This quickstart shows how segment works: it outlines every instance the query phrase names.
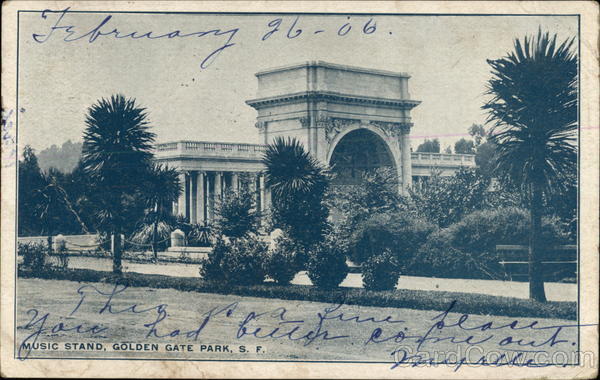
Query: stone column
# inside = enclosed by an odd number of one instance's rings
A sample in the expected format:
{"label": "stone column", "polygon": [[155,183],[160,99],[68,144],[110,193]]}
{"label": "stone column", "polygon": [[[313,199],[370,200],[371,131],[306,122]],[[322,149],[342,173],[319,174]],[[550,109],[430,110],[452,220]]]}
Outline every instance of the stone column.
{"label": "stone column", "polygon": [[269,210],[271,206],[271,191],[269,187],[266,187],[265,192],[265,210]]}
{"label": "stone column", "polygon": [[204,172],[198,171],[196,174],[196,211],[197,223],[204,223],[206,219],[205,214],[205,205],[204,182]]}
{"label": "stone column", "polygon": [[198,201],[197,196],[197,191],[198,183],[196,179],[196,172],[190,172],[190,180],[189,178],[190,184],[190,223],[197,223],[197,205]]}
{"label": "stone column", "polygon": [[179,175],[179,181],[183,191],[182,192],[179,196],[177,206],[178,204],[177,211],[177,215],[180,216],[185,216],[186,194],[186,187],[187,189],[186,180],[186,176],[185,172],[180,172]]}
{"label": "stone column", "polygon": [[226,173],[228,172],[221,172],[221,197],[222,197],[229,191],[229,187],[227,179],[228,174]]}
{"label": "stone column", "polygon": [[403,123],[401,127],[401,147],[402,169],[402,189],[405,193],[412,185],[412,166],[411,161],[410,140],[409,136],[410,132],[411,123]]}
{"label": "stone column", "polygon": [[193,199],[192,178],[193,177],[191,172],[187,172],[187,187],[186,194],[187,198],[186,211],[186,215],[188,222],[192,223],[192,219]]}
{"label": "stone column", "polygon": [[214,198],[217,202],[218,201],[220,200],[222,196],[222,192],[223,174],[222,172],[215,172],[215,181]]}
{"label": "stone column", "polygon": [[239,192],[239,177],[237,172],[233,172],[232,175],[232,188],[235,193]]}
{"label": "stone column", "polygon": [[265,183],[265,179],[264,175],[260,174],[259,177],[259,188],[260,210],[262,213],[265,209],[265,200],[266,196]]}
{"label": "stone column", "polygon": [[257,194],[256,178],[256,174],[254,173],[248,173],[248,187],[249,193],[252,198],[252,199],[256,201],[257,210],[259,210],[259,203],[258,205],[259,200]]}
{"label": "stone column", "polygon": [[214,198],[213,200],[214,193],[214,190],[211,190],[211,177],[208,172],[207,174],[206,172],[206,209],[207,221],[212,221],[213,219]]}

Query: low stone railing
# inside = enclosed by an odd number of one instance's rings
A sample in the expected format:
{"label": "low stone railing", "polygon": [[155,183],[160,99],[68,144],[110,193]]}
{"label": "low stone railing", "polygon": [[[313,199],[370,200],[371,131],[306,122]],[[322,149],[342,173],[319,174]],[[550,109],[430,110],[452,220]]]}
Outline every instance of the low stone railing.
{"label": "low stone railing", "polygon": [[262,156],[266,149],[266,145],[256,144],[230,143],[198,141],[180,141],[176,142],[162,143],[156,145],[156,153],[158,157],[165,155],[181,154],[186,155],[211,156],[236,156],[253,157],[258,158]]}
{"label": "low stone railing", "polygon": [[457,154],[435,153],[413,152],[411,155],[412,165],[433,166],[475,166],[475,155],[467,154]]}

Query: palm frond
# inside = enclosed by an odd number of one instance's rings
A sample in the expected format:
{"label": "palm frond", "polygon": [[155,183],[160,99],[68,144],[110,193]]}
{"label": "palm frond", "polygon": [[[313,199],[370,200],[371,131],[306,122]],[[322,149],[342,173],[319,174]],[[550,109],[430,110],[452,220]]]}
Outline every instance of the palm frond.
{"label": "palm frond", "polygon": [[148,167],[148,172],[144,179],[144,195],[149,207],[154,207],[154,205],[162,207],[175,201],[183,191],[179,178],[179,172],[174,168],[154,163]]}
{"label": "palm frond", "polygon": [[557,35],[552,36],[539,30],[537,36],[515,40],[513,51],[503,58],[488,61],[492,69],[492,76],[487,85],[486,94],[491,97],[482,108],[487,111],[487,122],[492,125],[489,140],[497,146],[497,161],[496,174],[505,176],[516,185],[526,187],[534,181],[543,187],[546,194],[561,188],[561,182],[567,172],[573,168],[576,162],[577,94],[578,90],[577,71],[577,55],[572,50],[574,39],[568,39],[557,46]]}
{"label": "palm frond", "polygon": [[122,95],[114,95],[109,99],[103,98],[89,108],[85,121],[86,127],[83,136],[84,143],[82,150],[82,157],[85,170],[89,174],[103,180],[109,180],[122,175],[132,170],[140,170],[152,156],[151,152],[155,134],[149,131],[150,126],[147,120],[147,115],[144,108],[137,107],[134,99],[127,99]]}
{"label": "palm frond", "polygon": [[298,140],[290,138],[286,139],[278,136],[273,143],[268,146],[263,157],[263,162],[266,168],[266,185],[271,188],[273,196],[279,198],[285,198],[295,194],[305,194],[313,191],[317,188],[326,184],[327,172],[321,165],[318,160],[305,150],[303,146]]}

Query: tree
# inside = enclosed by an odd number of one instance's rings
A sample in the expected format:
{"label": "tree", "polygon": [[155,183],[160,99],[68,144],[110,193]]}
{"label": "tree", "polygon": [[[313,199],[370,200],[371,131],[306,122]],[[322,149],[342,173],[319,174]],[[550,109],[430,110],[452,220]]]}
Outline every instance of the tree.
{"label": "tree", "polygon": [[485,142],[487,135],[487,134],[483,126],[478,124],[472,124],[472,125],[469,129],[469,135],[473,137],[475,143],[475,147],[477,147],[481,144]]}
{"label": "tree", "polygon": [[492,177],[492,171],[496,164],[495,157],[495,152],[496,148],[494,143],[488,139],[488,133],[482,125],[476,124],[472,124],[468,131],[469,135],[473,138],[473,151],[469,154],[475,154],[475,162],[480,173],[487,177]]}
{"label": "tree", "polygon": [[490,141],[486,141],[477,146],[475,156],[475,161],[478,171],[483,175],[487,177],[492,177],[494,169],[496,165],[496,145]]}
{"label": "tree", "polygon": [[89,108],[85,121],[86,127],[83,136],[82,160],[85,171],[97,187],[99,206],[98,217],[100,230],[111,234],[113,239],[113,271],[121,274],[121,234],[134,226],[134,222],[140,218],[131,217],[137,213],[135,198],[140,189],[140,185],[148,172],[148,166],[152,155],[151,151],[155,135],[150,132],[145,109],[137,107],[134,99],[127,99],[122,95],[114,95],[109,99],[101,99]]}
{"label": "tree", "polygon": [[576,168],[577,149],[575,145],[575,132],[577,127],[578,93],[577,73],[578,61],[577,54],[571,50],[575,39],[566,40],[558,45],[556,35],[551,37],[540,29],[537,36],[524,38],[523,42],[515,39],[514,50],[501,59],[487,60],[492,69],[492,78],[488,81],[487,93],[491,97],[482,107],[488,114],[488,121],[492,126],[490,138],[497,146],[497,161],[496,172],[520,188],[528,196],[531,225],[529,240],[529,284],[530,298],[542,302],[546,301],[541,262],[542,249],[541,226],[544,195],[548,198],[562,191],[569,174]]}
{"label": "tree", "polygon": [[38,215],[42,222],[42,228],[40,232],[49,236],[59,233],[68,234],[89,233],[89,230],[70,200],[63,185],[65,182],[65,175],[57,169],[51,167],[48,171],[48,173],[43,175],[45,186],[39,191],[40,195],[39,210]]}
{"label": "tree", "polygon": [[90,178],[87,174],[80,159],[74,169],[69,173],[65,174],[61,184],[65,191],[70,202],[82,221],[90,232],[96,232],[96,220],[95,216],[98,212],[98,206],[100,202],[97,200],[100,196],[99,191],[97,191],[95,183]]}
{"label": "tree", "polygon": [[461,139],[455,142],[454,149],[455,153],[460,154],[475,154],[475,146],[473,141],[471,140],[466,140],[465,138],[461,138]]}
{"label": "tree", "polygon": [[66,140],[60,148],[53,144],[50,147],[40,151],[38,155],[40,167],[43,171],[47,171],[49,168],[53,167],[64,173],[74,170],[81,156],[82,143],[78,142],[74,143],[70,140]]}
{"label": "tree", "polygon": [[176,169],[158,164],[152,164],[149,168],[148,172],[144,179],[143,197],[145,198],[148,209],[147,216],[150,218],[152,227],[151,237],[154,262],[158,262],[157,239],[159,231],[159,224],[165,221],[165,216],[169,217],[168,207],[178,198],[182,191],[179,175]]}
{"label": "tree", "polygon": [[305,151],[303,145],[295,139],[277,137],[273,143],[269,144],[263,157],[263,163],[266,168],[266,185],[271,188],[272,200],[272,219],[273,225],[286,231],[292,239],[307,249],[311,246],[322,241],[328,227],[327,219],[329,215],[329,211],[324,202],[325,194],[329,185],[328,173],[315,158]]}
{"label": "tree", "polygon": [[438,138],[432,140],[426,139],[423,143],[418,146],[416,151],[418,152],[439,153],[440,153],[440,143]]}
{"label": "tree", "polygon": [[256,203],[254,198],[244,187],[237,191],[227,192],[217,205],[216,215],[214,227],[215,231],[219,236],[224,235],[231,239],[235,239],[244,237],[249,233],[256,233],[259,222],[259,216],[256,207]]}
{"label": "tree", "polygon": [[342,244],[348,244],[351,236],[364,221],[376,215],[402,211],[406,211],[405,201],[398,191],[398,182],[396,169],[384,167],[368,171],[364,171],[361,175],[361,180],[357,185],[343,186],[333,188],[328,197],[331,204],[332,213],[336,229]]}
{"label": "tree", "polygon": [[18,175],[18,232],[19,236],[36,235],[40,234],[43,226],[39,217],[39,205],[41,201],[41,190],[47,185],[40,169],[37,158],[33,149],[29,145],[25,145],[23,152],[23,161],[19,160]]}
{"label": "tree", "polygon": [[478,171],[471,168],[462,167],[451,176],[442,176],[437,173],[429,177],[427,181],[410,189],[410,196],[416,210],[430,222],[444,228],[459,221],[466,215],[477,210],[496,207],[514,205],[514,200],[510,193],[506,193],[504,189],[494,192],[489,192],[490,178],[482,176]]}

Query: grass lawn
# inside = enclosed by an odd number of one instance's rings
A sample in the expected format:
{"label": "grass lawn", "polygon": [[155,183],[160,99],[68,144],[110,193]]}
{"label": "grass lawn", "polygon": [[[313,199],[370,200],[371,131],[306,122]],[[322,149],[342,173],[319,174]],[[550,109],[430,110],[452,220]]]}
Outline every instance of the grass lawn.
{"label": "grass lawn", "polygon": [[[514,342],[520,339],[541,343],[549,339],[556,329],[516,329],[508,327],[491,331],[467,330],[454,326],[462,314],[450,313],[444,319],[445,327],[434,326],[441,319],[439,311],[420,310],[398,307],[374,307],[343,304],[337,309],[330,303],[230,295],[140,286],[130,287],[113,296],[110,301],[111,309],[100,313],[115,285],[109,283],[30,278],[19,278],[17,282],[18,300],[17,310],[18,340],[19,345],[44,324],[45,329],[38,338],[37,342],[88,342],[101,343],[106,350],[60,352],[41,350],[31,352],[29,357],[93,357],[182,358],[221,360],[332,360],[393,362],[392,352],[400,346],[411,353],[421,352],[424,356],[436,354],[443,360],[445,354],[466,355],[475,362],[482,354],[507,353],[513,356],[516,344],[500,345],[509,335]],[[547,344],[540,348],[550,355],[558,351],[570,353],[576,349],[577,328],[562,328],[558,338],[565,341],[551,347]],[[516,318],[497,316],[469,315],[462,327],[472,327],[491,323],[495,326],[510,325]],[[113,343],[158,343],[161,352],[130,351],[126,352],[113,352]],[[537,327],[575,324],[571,320],[518,318],[518,326],[527,326],[537,320]],[[194,352],[166,352],[166,344],[192,344]],[[433,327],[430,337],[445,338],[441,341],[428,340],[418,347],[418,337],[423,337]],[[228,352],[206,351],[209,345],[228,345]],[[86,331],[95,323],[107,330],[94,334]],[[473,347],[464,342],[470,335],[473,342],[492,336],[484,342]],[[166,337],[146,336],[153,326],[157,334]],[[190,335],[185,332],[196,331],[206,321],[200,333]],[[146,325],[157,321],[162,314],[165,318],[155,325]],[[327,316],[325,320],[319,319],[319,314]],[[377,343],[368,340],[375,335]],[[240,346],[244,346],[247,352],[240,352]],[[80,325],[80,334],[73,328]],[[36,322],[27,328],[27,322]],[[397,339],[383,340],[393,336]]]}
{"label": "grass lawn", "polygon": [[188,291],[225,294],[294,300],[301,300],[369,306],[407,308],[414,309],[444,311],[453,301],[457,301],[453,311],[472,314],[497,315],[520,317],[533,317],[567,319],[576,319],[576,302],[554,302],[540,303],[526,299],[454,292],[405,289],[397,289],[389,291],[370,291],[360,288],[338,288],[331,290],[324,290],[310,285],[292,285],[282,286],[271,283],[249,286],[225,286],[204,281],[198,277],[178,277],[156,274],[126,272],[121,276],[115,276],[112,272],[87,269],[69,269],[67,270],[47,270],[36,274],[19,269],[19,276],[81,281],[118,283],[139,287],[166,288]]}

